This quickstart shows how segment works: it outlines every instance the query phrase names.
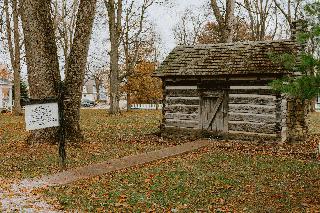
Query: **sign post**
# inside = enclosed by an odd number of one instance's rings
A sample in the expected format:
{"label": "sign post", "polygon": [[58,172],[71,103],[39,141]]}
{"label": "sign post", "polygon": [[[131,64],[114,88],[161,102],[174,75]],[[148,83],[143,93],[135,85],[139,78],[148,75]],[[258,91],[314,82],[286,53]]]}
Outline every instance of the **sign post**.
{"label": "sign post", "polygon": [[47,128],[52,127],[56,127],[60,126],[58,103],[52,102],[54,103],[41,103],[39,100],[37,104],[35,101],[31,101],[35,104],[27,105],[25,107],[25,114],[26,130],[28,131]]}
{"label": "sign post", "polygon": [[65,141],[65,130],[64,111],[64,90],[65,92],[64,85],[64,84],[61,80],[59,83],[59,95],[58,99],[59,111],[60,124],[59,133],[59,160],[61,170],[66,168],[66,160]]}
{"label": "sign post", "polygon": [[65,138],[64,122],[63,113],[63,98],[61,96],[57,99],[48,99],[38,100],[34,99],[30,100],[30,104],[25,106],[25,116],[26,130],[29,131],[48,128],[53,127],[59,127],[59,158],[60,167],[64,169],[66,166]]}

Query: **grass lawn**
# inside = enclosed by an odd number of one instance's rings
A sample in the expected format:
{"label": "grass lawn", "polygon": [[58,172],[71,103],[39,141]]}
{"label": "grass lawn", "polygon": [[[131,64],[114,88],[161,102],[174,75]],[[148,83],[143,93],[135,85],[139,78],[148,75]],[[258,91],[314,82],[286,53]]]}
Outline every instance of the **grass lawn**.
{"label": "grass lawn", "polygon": [[319,141],[318,135],[320,131],[320,113],[314,113],[310,118],[310,130],[313,135],[306,143],[298,145],[296,144],[280,146],[235,142],[213,142],[212,147],[202,149],[196,152],[173,158],[164,160],[141,167],[133,168],[67,185],[40,190],[46,196],[48,201],[58,205],[62,210],[69,211],[75,210],[89,212],[144,212],[148,211],[165,212],[171,211],[188,212],[202,211],[209,212],[318,212],[320,208],[320,163],[308,151],[315,141]]}
{"label": "grass lawn", "polygon": [[[67,147],[68,167],[72,167],[89,164],[106,160],[158,149],[179,143],[181,141],[167,141],[161,140],[156,136],[152,134],[157,132],[160,124],[161,113],[158,111],[134,111],[127,113],[123,113],[120,117],[114,116],[109,116],[105,110],[89,110],[81,110],[81,125],[86,139],[83,143],[75,145],[71,145]],[[46,144],[28,144],[24,141],[28,136],[28,132],[24,131],[24,118],[0,114],[0,148],[1,152],[0,159],[0,178],[18,179],[34,177],[59,171],[58,165],[57,146]]]}
{"label": "grass lawn", "polygon": [[309,133],[312,135],[318,135],[316,134],[320,135],[320,112],[314,112],[316,113],[312,113],[309,117],[308,121]]}
{"label": "grass lawn", "polygon": [[214,147],[171,159],[158,162],[142,168],[135,168],[87,180],[80,181],[69,185],[49,188],[44,191],[49,200],[57,200],[63,210],[76,210],[88,212],[100,212],[108,210],[116,212],[144,212],[149,209],[159,212],[167,212],[171,210],[183,210],[183,212],[193,212],[201,210],[207,211],[266,212],[301,212],[306,211],[313,212],[320,209],[320,167],[319,162],[305,161],[289,157],[276,157],[265,154],[246,154],[239,151],[228,151]]}
{"label": "grass lawn", "polygon": [[[316,212],[320,210],[320,164],[312,152],[320,139],[320,113],[315,113],[310,116],[309,125],[311,136],[305,143],[279,145],[231,141],[227,142],[213,142],[211,146],[195,152],[149,164],[141,167],[133,168],[58,187],[52,187],[34,191],[41,194],[50,202],[66,211],[77,210],[81,212],[144,212],[152,210],[159,212],[167,211],[180,212],[210,211],[217,212],[231,211],[242,212]],[[166,141],[153,134],[158,131],[161,113],[157,111],[135,111],[128,113],[124,113],[119,117],[108,116],[103,110],[82,110],[82,126],[86,138],[85,142],[76,146],[68,146],[69,167],[83,165],[178,144],[185,141]],[[0,115],[0,151],[0,179],[19,179],[27,177],[33,177],[57,171],[57,146],[41,144],[28,145],[24,141],[28,134],[24,130],[23,118],[6,115]]]}

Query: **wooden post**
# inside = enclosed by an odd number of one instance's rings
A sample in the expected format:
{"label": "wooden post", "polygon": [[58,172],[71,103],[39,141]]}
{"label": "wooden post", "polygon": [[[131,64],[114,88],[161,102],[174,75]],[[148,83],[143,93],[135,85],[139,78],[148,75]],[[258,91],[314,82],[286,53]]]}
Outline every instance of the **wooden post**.
{"label": "wooden post", "polygon": [[64,85],[62,81],[61,81],[59,85],[59,95],[58,99],[59,113],[59,119],[60,123],[59,130],[59,159],[60,169],[63,170],[66,168],[66,160],[65,141],[65,131],[64,112]]}

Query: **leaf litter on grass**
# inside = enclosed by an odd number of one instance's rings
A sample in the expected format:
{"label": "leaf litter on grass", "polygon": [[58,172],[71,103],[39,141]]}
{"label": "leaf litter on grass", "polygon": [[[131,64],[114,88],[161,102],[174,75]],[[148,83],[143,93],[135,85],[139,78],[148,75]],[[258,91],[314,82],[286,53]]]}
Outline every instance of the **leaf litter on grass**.
{"label": "leaf litter on grass", "polygon": [[[319,176],[320,166],[318,162],[311,158],[301,160],[299,157],[288,152],[275,156],[273,151],[257,150],[255,144],[247,144],[245,149],[237,147],[226,150],[221,146],[221,142],[214,142],[213,146],[204,148],[199,151],[168,159],[161,160],[144,166],[129,169],[87,180],[79,181],[75,183],[59,187],[50,187],[43,192],[49,197],[57,198],[65,210],[76,209],[89,212],[113,210],[120,211],[131,211],[135,212],[153,210],[160,212],[173,210],[190,212],[199,211],[243,211],[248,212],[266,211],[287,212],[307,210],[311,212],[320,208],[320,185]],[[252,153],[247,151],[252,149]],[[90,199],[94,195],[95,199]],[[232,141],[233,145],[237,143]]]}
{"label": "leaf litter on grass", "polygon": [[[153,134],[158,131],[161,115],[160,111],[138,111],[126,112],[117,117],[109,116],[105,110],[81,110],[81,125],[86,139],[80,144],[68,144],[67,149],[69,168],[95,163],[111,159],[148,151],[154,150],[172,145],[178,143],[175,141],[167,141],[161,140]],[[2,154],[0,156],[0,176],[1,180],[0,185],[1,190],[9,190],[1,195],[12,195],[11,201],[25,200],[24,194],[19,193],[15,193],[10,192],[12,184],[26,178],[31,178],[58,172],[59,172],[57,150],[57,146],[49,144],[30,144],[26,143],[29,133],[25,131],[23,117],[6,114],[0,114],[0,149]],[[33,196],[29,194],[28,196],[33,201]],[[10,203],[8,200],[4,203]]]}
{"label": "leaf litter on grass", "polygon": [[[294,144],[282,146],[275,144],[248,144],[234,141],[224,142],[218,142],[211,148],[206,148],[201,151],[153,163],[148,166],[135,168],[117,172],[113,174],[94,178],[88,181],[82,181],[62,187],[55,187],[42,190],[34,190],[36,194],[46,193],[50,202],[54,203],[58,200],[62,208],[67,210],[78,209],[86,211],[127,210],[190,211],[229,211],[233,210],[246,211],[264,210],[269,211],[299,211],[304,210],[313,211],[319,209],[319,165],[314,158],[314,145],[319,139],[317,135],[317,127],[311,127],[312,135],[304,144]],[[180,141],[166,141],[152,134],[158,130],[161,117],[161,113],[150,111],[144,112],[136,111],[123,114],[119,117],[108,116],[104,111],[95,111],[83,110],[82,115],[82,125],[86,139],[85,143],[67,147],[72,167],[156,149],[181,143]],[[0,177],[19,178],[32,177],[53,172],[57,169],[55,147],[40,144],[32,146],[26,145],[21,138],[12,135],[13,143],[8,139],[9,132],[5,130],[0,136],[6,135],[6,141],[0,144],[8,153],[7,158],[0,159],[7,163],[7,167],[0,167]],[[318,125],[317,118],[318,114],[314,114],[309,122],[313,125]],[[19,143],[21,149],[13,151],[9,148]],[[23,129],[11,126],[12,130],[20,132],[24,135]],[[11,125],[15,121],[10,117],[6,125]],[[13,171],[9,170],[9,165],[18,165]],[[20,158],[18,152],[25,157]],[[13,173],[7,175],[8,170]]]}
{"label": "leaf litter on grass", "polygon": [[[67,152],[68,168],[71,168],[85,165],[144,152],[151,151],[179,143],[181,142],[163,140],[155,135],[160,125],[161,115],[161,111],[138,111],[124,112],[119,116],[109,116],[106,110],[81,110],[81,125],[85,139],[82,143],[76,144],[67,144]],[[8,115],[0,115],[0,151],[5,154],[0,155],[0,177],[13,178],[19,179],[30,178],[53,173],[58,172],[58,153],[56,145],[46,144],[27,144],[26,140],[29,134],[24,127],[23,117]]]}

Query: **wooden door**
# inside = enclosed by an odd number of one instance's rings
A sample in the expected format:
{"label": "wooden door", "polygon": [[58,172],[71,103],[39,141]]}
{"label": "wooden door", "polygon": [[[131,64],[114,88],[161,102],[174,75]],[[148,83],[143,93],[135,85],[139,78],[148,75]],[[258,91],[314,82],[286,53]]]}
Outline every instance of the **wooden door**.
{"label": "wooden door", "polygon": [[204,96],[202,97],[201,106],[201,119],[202,129],[205,130],[215,132],[227,132],[227,108],[225,96],[224,92],[221,92],[218,94],[208,96]]}

